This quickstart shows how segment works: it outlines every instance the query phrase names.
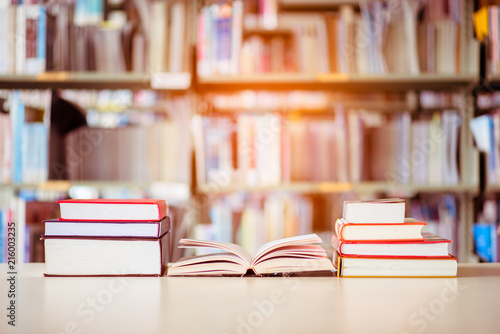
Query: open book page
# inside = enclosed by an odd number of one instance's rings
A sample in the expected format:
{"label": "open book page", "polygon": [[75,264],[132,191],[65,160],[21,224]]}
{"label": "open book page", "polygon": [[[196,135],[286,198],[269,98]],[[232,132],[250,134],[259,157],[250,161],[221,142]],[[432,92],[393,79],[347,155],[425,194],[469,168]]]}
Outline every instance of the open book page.
{"label": "open book page", "polygon": [[304,235],[287,238],[275,240],[267,243],[263,245],[258,249],[256,254],[252,262],[252,267],[255,263],[259,262],[260,258],[276,249],[287,246],[301,245],[302,246],[308,244],[317,244],[321,243],[321,239],[315,234],[307,234],[309,235]]}
{"label": "open book page", "polygon": [[179,242],[179,248],[210,248],[219,249],[224,251],[229,252],[237,256],[245,262],[245,266],[249,267],[252,260],[252,256],[244,249],[238,245],[226,242],[209,241],[189,239],[181,239]]}
{"label": "open book page", "polygon": [[[171,266],[168,271],[168,276],[185,275],[204,275],[208,276],[229,275],[243,275],[247,270],[247,265],[245,261],[238,256],[232,253],[220,253],[216,254],[212,254],[182,258]],[[217,265],[213,265],[215,261]]]}
{"label": "open book page", "polygon": [[178,267],[194,265],[202,263],[223,262],[227,262],[231,263],[236,264],[245,268],[248,268],[248,263],[240,257],[232,253],[214,253],[216,254],[211,254],[194,256],[181,258],[181,259],[172,265],[172,267]]}
{"label": "open book page", "polygon": [[258,261],[254,261],[252,265],[257,265],[257,264],[271,259],[283,257],[288,258],[320,258],[327,257],[325,249],[319,245],[313,245],[297,246],[294,245],[290,246],[286,246],[278,248],[271,252],[267,253],[260,257]]}

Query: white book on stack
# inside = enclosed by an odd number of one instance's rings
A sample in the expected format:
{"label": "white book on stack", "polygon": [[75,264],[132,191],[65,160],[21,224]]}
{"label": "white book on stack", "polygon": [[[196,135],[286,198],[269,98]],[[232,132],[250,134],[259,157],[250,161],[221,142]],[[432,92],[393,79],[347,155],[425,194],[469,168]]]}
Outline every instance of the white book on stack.
{"label": "white book on stack", "polygon": [[354,224],[401,224],[405,222],[405,202],[403,199],[395,198],[389,198],[389,199],[366,201],[344,201],[343,210],[343,218],[347,223]]}

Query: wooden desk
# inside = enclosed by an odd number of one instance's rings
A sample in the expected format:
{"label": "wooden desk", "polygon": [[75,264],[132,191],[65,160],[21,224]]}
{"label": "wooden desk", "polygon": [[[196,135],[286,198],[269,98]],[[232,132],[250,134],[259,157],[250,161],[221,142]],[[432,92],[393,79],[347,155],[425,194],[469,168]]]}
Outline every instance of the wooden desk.
{"label": "wooden desk", "polygon": [[500,333],[500,264],[459,265],[459,279],[419,279],[303,278],[87,278],[46,278],[42,276],[44,264],[27,264],[18,266],[16,310],[16,328],[8,326],[6,316],[8,281],[6,264],[1,264],[0,298],[2,311],[0,333],[206,333],[395,333]]}

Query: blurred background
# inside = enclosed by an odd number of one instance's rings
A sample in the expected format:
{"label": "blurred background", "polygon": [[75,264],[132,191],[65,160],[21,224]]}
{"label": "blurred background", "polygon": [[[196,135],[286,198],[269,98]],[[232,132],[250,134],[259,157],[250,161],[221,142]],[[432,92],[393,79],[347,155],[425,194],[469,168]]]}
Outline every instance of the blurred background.
{"label": "blurred background", "polygon": [[235,242],[252,252],[266,241],[311,232],[319,233],[331,255],[334,220],[341,217],[343,200],[401,197],[406,199],[407,216],[428,222],[427,230],[453,240],[450,250],[462,262],[498,262],[498,240],[500,177],[500,34],[498,1],[446,0],[250,0],[246,1],[134,0],[104,0],[16,1],[0,0],[0,261],[5,262],[6,223],[16,221],[21,262],[44,262],[42,220],[59,216],[57,200],[68,198],[166,198],[173,223],[172,261],[184,255],[175,243],[183,237]]}

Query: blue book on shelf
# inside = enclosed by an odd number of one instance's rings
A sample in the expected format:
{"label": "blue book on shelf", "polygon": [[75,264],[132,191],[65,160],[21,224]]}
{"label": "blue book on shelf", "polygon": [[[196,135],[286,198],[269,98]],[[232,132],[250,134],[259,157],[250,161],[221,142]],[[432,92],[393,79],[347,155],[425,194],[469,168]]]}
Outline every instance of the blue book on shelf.
{"label": "blue book on shelf", "polygon": [[474,241],[476,254],[478,255],[480,259],[486,262],[497,262],[498,260],[497,256],[498,242],[497,225],[492,223],[475,223],[473,229]]}
{"label": "blue book on shelf", "polygon": [[23,104],[20,99],[20,91],[13,91],[10,97],[11,128],[12,134],[12,148],[11,173],[11,178],[13,183],[22,183],[22,169],[23,165],[22,161],[23,149],[23,137],[24,119],[25,109]]}
{"label": "blue book on shelf", "polygon": [[47,24],[46,19],[47,15],[45,6],[41,5],[39,9],[40,11],[37,24],[37,58],[40,64],[40,70],[45,72],[46,66],[46,30]]}

